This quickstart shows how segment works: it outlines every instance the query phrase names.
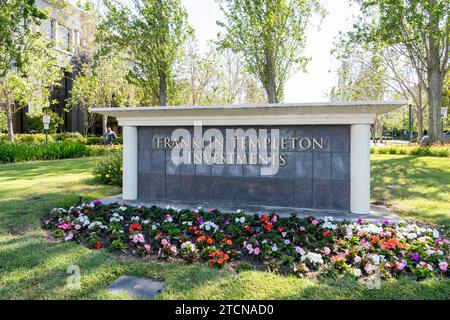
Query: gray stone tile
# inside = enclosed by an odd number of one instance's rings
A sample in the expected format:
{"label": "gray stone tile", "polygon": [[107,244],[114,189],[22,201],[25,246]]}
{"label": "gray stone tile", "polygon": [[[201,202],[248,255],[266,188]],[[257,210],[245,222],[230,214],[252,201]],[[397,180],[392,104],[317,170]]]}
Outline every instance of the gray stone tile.
{"label": "gray stone tile", "polygon": [[244,177],[259,177],[260,171],[260,166],[258,165],[247,165],[245,166],[244,167]]}
{"label": "gray stone tile", "polygon": [[151,184],[150,191],[150,199],[161,200],[165,199],[165,175],[163,174],[154,174],[150,175],[150,186]]}
{"label": "gray stone tile", "polygon": [[337,180],[349,180],[350,178],[350,154],[348,153],[332,153],[332,179]]}
{"label": "gray stone tile", "polygon": [[331,180],[313,180],[313,208],[320,209],[331,209]]}
{"label": "gray stone tile", "polygon": [[264,205],[273,206],[273,203],[275,203],[277,198],[277,179],[267,178],[261,178],[260,195],[260,205]]}
{"label": "gray stone tile", "polygon": [[194,179],[194,184],[193,189],[194,187],[194,193],[198,200],[208,201],[210,197],[211,193],[211,177],[209,176],[195,176]]}
{"label": "gray stone tile", "polygon": [[312,179],[295,179],[294,202],[294,206],[300,208],[311,208],[313,207],[312,198],[313,200],[312,194],[313,196],[313,183]]}
{"label": "gray stone tile", "polygon": [[184,176],[194,176],[195,174],[195,164],[189,163],[191,164],[186,164],[182,163],[180,166],[181,175]]}
{"label": "gray stone tile", "polygon": [[228,178],[220,176],[213,176],[211,179],[211,193],[210,198],[213,200],[224,201],[229,199],[229,195],[230,189],[228,183]]}
{"label": "gray stone tile", "polygon": [[180,201],[190,201],[195,200],[194,187],[195,189],[195,176],[191,175],[187,176],[180,176]]}
{"label": "gray stone tile", "polygon": [[243,177],[243,165],[232,164],[228,164],[230,165],[227,165],[227,176],[230,177]]}
{"label": "gray stone tile", "polygon": [[219,176],[226,177],[227,173],[227,171],[226,164],[214,164],[212,165],[211,166],[211,175],[214,176]]}
{"label": "gray stone tile", "polygon": [[150,279],[133,276],[121,276],[109,286],[108,285],[107,291],[113,294],[119,294],[126,293],[132,296],[149,299],[153,299],[159,293],[164,289],[164,283],[162,282]]}
{"label": "gray stone tile", "polygon": [[313,153],[313,178],[316,179],[330,179],[331,177],[331,154],[329,153]]}
{"label": "gray stone tile", "polygon": [[155,150],[151,152],[151,172],[155,174],[165,174],[165,163],[166,165],[165,151]]}
{"label": "gray stone tile", "polygon": [[275,205],[285,207],[293,207],[294,205],[294,194],[293,190],[295,189],[295,179],[279,178],[277,180],[277,198],[275,204]]}
{"label": "gray stone tile", "polygon": [[350,126],[346,126],[344,125],[342,126],[333,126],[331,133],[332,137],[332,151],[337,152],[350,152]]}
{"label": "gray stone tile", "polygon": [[195,174],[198,176],[210,176],[211,174],[211,165],[209,164],[195,164]]}
{"label": "gray stone tile", "polygon": [[181,183],[181,179],[179,175],[167,175],[165,179],[165,193],[166,191],[165,197],[166,199],[175,200],[181,200],[181,190],[182,186]]}
{"label": "gray stone tile", "polygon": [[138,198],[141,200],[147,200],[151,199],[151,176],[153,176],[149,173],[139,173],[138,176]]}
{"label": "gray stone tile", "polygon": [[241,199],[243,203],[246,203],[252,205],[259,205],[260,187],[260,182],[258,178],[244,178],[242,182],[242,189],[239,191],[243,191],[244,197]]}
{"label": "gray stone tile", "polygon": [[279,171],[277,175],[278,178],[290,179],[294,179],[295,177],[295,156],[294,152],[284,152],[285,158],[285,164],[283,165],[280,164]]}
{"label": "gray stone tile", "polygon": [[305,179],[311,179],[312,177],[312,152],[296,152],[295,155],[295,176],[296,178]]}
{"label": "gray stone tile", "polygon": [[166,155],[166,175],[180,175],[180,165],[177,165],[173,163],[171,156],[171,152],[167,150]]}
{"label": "gray stone tile", "polygon": [[138,148],[138,172],[143,173],[151,173],[151,151],[149,150],[141,149],[140,151]]}
{"label": "gray stone tile", "polygon": [[332,180],[331,183],[331,208],[338,210],[350,210],[350,181],[340,180]]}
{"label": "gray stone tile", "polygon": [[324,148],[320,149],[316,147],[312,150],[318,153],[331,151],[331,145],[332,141],[331,138],[332,130],[331,126],[314,126],[313,131],[313,138],[314,138],[318,141],[322,141],[322,145],[323,147]]}

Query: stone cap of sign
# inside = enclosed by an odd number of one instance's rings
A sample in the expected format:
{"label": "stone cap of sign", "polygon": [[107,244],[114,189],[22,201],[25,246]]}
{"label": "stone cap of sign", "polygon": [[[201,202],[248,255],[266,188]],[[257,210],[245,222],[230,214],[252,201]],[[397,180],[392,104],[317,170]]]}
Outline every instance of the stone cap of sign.
{"label": "stone cap of sign", "polygon": [[112,108],[91,108],[90,112],[117,118],[120,126],[168,126],[193,125],[194,121],[202,121],[204,125],[263,125],[338,124],[372,124],[376,116],[391,111],[408,104],[407,100],[396,100],[394,101],[368,101],[334,102],[297,103],[257,104],[245,105],[241,104],[201,106],[159,106]]}

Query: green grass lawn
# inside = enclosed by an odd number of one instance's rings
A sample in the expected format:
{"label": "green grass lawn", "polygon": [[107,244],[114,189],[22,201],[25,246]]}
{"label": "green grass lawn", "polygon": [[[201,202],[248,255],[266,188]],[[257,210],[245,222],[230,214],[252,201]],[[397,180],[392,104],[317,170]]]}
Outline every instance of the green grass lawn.
{"label": "green grass lawn", "polygon": [[[76,159],[6,165],[0,165],[0,299],[100,299],[127,298],[127,296],[111,296],[104,289],[120,275],[129,274],[145,276],[166,281],[166,289],[159,295],[159,299],[370,299],[450,299],[450,280],[432,279],[420,282],[407,278],[382,282],[381,289],[370,289],[365,285],[350,278],[314,280],[280,276],[274,273],[251,271],[237,273],[233,271],[213,269],[205,265],[177,263],[167,264],[109,254],[103,250],[91,250],[73,242],[63,243],[57,242],[40,229],[39,218],[54,207],[64,207],[75,203],[80,195],[88,200],[119,193],[117,188],[96,185],[90,175],[97,158]],[[373,199],[386,202],[394,208],[405,218],[448,225],[449,218],[448,185],[450,178],[450,159],[400,156],[376,155],[373,162]],[[81,271],[81,288],[76,290],[66,288],[67,267],[73,264],[79,266]]]}

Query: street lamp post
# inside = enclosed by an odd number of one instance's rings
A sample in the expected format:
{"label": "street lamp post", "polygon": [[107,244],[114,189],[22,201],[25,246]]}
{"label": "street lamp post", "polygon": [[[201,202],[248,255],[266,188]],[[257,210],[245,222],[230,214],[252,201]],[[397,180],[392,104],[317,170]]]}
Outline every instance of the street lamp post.
{"label": "street lamp post", "polygon": [[50,120],[51,120],[50,115],[46,114],[43,115],[43,120],[44,130],[46,137],[46,144],[48,141],[48,135]]}

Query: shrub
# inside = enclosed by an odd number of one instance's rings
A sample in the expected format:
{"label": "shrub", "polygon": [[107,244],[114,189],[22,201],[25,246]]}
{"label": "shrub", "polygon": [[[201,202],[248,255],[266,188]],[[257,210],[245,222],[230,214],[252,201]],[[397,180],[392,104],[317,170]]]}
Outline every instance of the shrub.
{"label": "shrub", "polygon": [[[91,145],[101,145],[103,142],[103,137],[101,136],[90,136],[85,139],[87,140],[86,144]],[[119,136],[114,140],[114,144],[117,145],[121,145],[123,142],[123,138],[120,136]]]}
{"label": "shrub", "polygon": [[0,133],[5,132],[6,132],[7,128],[6,121],[6,116],[5,112],[1,112],[0,110]]}
{"label": "shrub", "polygon": [[121,152],[123,147],[119,146],[115,146],[95,145],[87,145],[88,155],[91,156],[98,156],[109,155],[115,153]]}
{"label": "shrub", "polygon": [[425,147],[421,147],[416,145],[417,146],[385,146],[379,147],[371,146],[371,153],[376,154],[386,154],[409,155],[421,156],[444,157],[450,157],[450,147],[440,146]]}
{"label": "shrub", "polygon": [[[45,134],[14,134],[14,142],[17,143],[42,143],[46,141],[46,137]],[[1,134],[0,137],[0,142],[4,141],[8,141],[8,135],[6,134]],[[48,135],[48,140],[49,142],[53,141],[53,139],[52,135]]]}
{"label": "shrub", "polygon": [[[27,114],[27,121],[28,131],[31,133],[42,133],[44,132],[44,128],[42,120],[44,113],[40,112],[32,112]],[[55,133],[64,123],[64,122],[63,118],[59,116],[54,112],[50,112],[49,114],[51,118],[49,128],[49,133]]]}
{"label": "shrub", "polygon": [[87,139],[81,133],[77,132],[63,132],[65,133],[60,133],[52,134],[52,137],[54,141],[68,141],[77,142],[85,144],[87,143]]}
{"label": "shrub", "polygon": [[122,156],[121,152],[117,151],[99,160],[95,167],[93,171],[94,176],[100,183],[119,186],[122,184]]}
{"label": "shrub", "polygon": [[89,154],[85,145],[80,143],[65,141],[56,141],[58,142],[40,143],[16,143],[4,142],[0,143],[0,162],[5,163],[30,161],[41,160],[51,160],[71,158],[82,157]]}

